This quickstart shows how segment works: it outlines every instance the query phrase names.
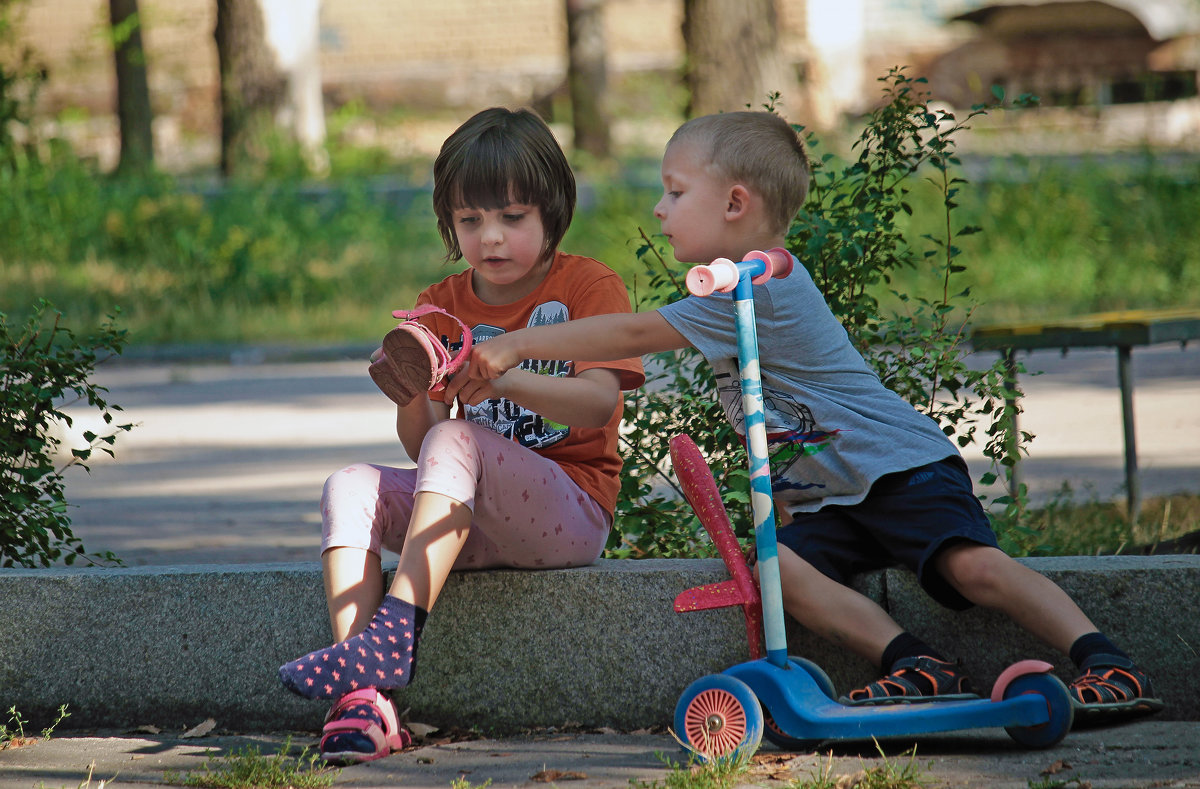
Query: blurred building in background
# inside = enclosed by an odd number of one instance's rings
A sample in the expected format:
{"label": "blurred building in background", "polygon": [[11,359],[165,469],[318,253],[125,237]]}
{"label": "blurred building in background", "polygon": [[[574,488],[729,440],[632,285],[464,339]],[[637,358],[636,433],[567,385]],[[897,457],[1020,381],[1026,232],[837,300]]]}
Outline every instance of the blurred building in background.
{"label": "blurred building in background", "polygon": [[[1011,97],[1026,91],[1040,95],[1046,108],[1030,114],[1009,113],[988,123],[1042,125],[1064,139],[1087,135],[1090,144],[1196,145],[1200,135],[1196,77],[1200,64],[1200,0],[777,0],[780,46],[796,82],[780,90],[798,97],[784,113],[824,127],[867,110],[879,95],[876,79],[894,65],[910,65],[910,76],[927,76],[935,99],[959,110],[991,97],[993,84],[1003,86]],[[444,111],[459,121],[463,112],[498,103],[552,106],[564,94],[566,38],[564,0],[339,0],[321,3],[319,65],[326,109],[359,106],[397,115]],[[216,129],[218,72],[214,39],[216,0],[140,0],[158,146],[169,147],[211,139]],[[115,81],[106,31],[107,0],[32,0],[20,5],[19,31],[50,69],[41,100],[46,115],[69,122],[76,134],[112,137]],[[638,96],[638,106],[615,106],[618,116],[667,115],[681,107],[679,75],[683,59],[682,0],[605,0],[610,85]],[[405,142],[419,152],[440,141],[447,129],[440,125]],[[116,155],[100,146],[101,159]]]}

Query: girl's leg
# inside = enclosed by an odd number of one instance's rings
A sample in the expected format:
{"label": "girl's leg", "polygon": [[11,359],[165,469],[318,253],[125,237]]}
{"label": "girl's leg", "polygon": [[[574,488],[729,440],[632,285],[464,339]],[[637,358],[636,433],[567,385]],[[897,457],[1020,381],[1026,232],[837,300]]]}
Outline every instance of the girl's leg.
{"label": "girl's leg", "polygon": [[331,475],[325,483],[321,503],[323,529],[322,560],[326,596],[334,643],[362,632],[383,598],[383,583],[380,556],[383,545],[400,544],[412,514],[416,469],[405,469],[369,464],[354,464]]}
{"label": "girl's leg", "polygon": [[428,608],[437,598],[452,568],[497,566],[562,567],[592,563],[604,547],[610,517],[554,463],[487,430],[457,419],[436,424],[427,435],[418,460],[419,473],[413,511],[401,547],[401,560],[389,595],[360,634],[281,667],[280,678],[289,689],[311,698],[334,698],[359,687],[396,688],[409,684],[415,665],[416,647]]}
{"label": "girl's leg", "polygon": [[383,583],[380,556],[365,549],[351,547],[334,547],[322,554],[322,561],[325,592],[334,642],[342,641],[360,632],[365,628],[383,596]]}
{"label": "girl's leg", "polygon": [[428,612],[436,601],[467,540],[473,512],[464,504],[438,492],[422,491],[415,495],[413,514],[401,552],[394,578],[389,590],[389,595],[411,603]]}

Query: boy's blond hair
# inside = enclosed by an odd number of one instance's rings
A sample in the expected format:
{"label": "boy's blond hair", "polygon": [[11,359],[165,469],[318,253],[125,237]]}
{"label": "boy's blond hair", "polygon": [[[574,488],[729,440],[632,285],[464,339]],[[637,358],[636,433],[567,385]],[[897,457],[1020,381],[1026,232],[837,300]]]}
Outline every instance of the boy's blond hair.
{"label": "boy's blond hair", "polygon": [[699,152],[713,175],[742,184],[762,197],[774,230],[785,234],[807,197],[811,175],[809,162],[803,142],[788,122],[774,113],[763,111],[741,111],[702,116],[688,121],[678,128],[668,143],[668,147],[678,142],[699,146]]}

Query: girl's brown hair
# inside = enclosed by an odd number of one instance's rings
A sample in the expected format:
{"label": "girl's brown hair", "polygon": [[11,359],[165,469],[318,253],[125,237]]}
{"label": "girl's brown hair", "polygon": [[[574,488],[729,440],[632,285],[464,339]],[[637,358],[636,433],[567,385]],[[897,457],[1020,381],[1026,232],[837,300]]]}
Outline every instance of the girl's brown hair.
{"label": "girl's brown hair", "polygon": [[511,110],[497,107],[481,111],[462,124],[444,143],[435,161],[433,201],[439,232],[447,249],[447,261],[461,260],[462,252],[453,226],[453,211],[464,208],[494,210],[516,203],[538,206],[545,234],[543,257],[552,255],[568,229],[576,203],[575,178],[563,152],[546,123],[528,109]]}

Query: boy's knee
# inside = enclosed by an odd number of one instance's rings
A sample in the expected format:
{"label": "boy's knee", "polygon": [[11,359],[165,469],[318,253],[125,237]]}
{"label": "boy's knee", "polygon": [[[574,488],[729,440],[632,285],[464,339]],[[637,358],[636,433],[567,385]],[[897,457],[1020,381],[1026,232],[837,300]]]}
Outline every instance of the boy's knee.
{"label": "boy's knee", "polygon": [[1011,567],[1016,561],[997,548],[975,543],[958,543],[943,550],[936,559],[936,566],[940,574],[956,589],[974,602],[980,602],[979,596],[1003,590],[1007,578],[1011,576]]}

